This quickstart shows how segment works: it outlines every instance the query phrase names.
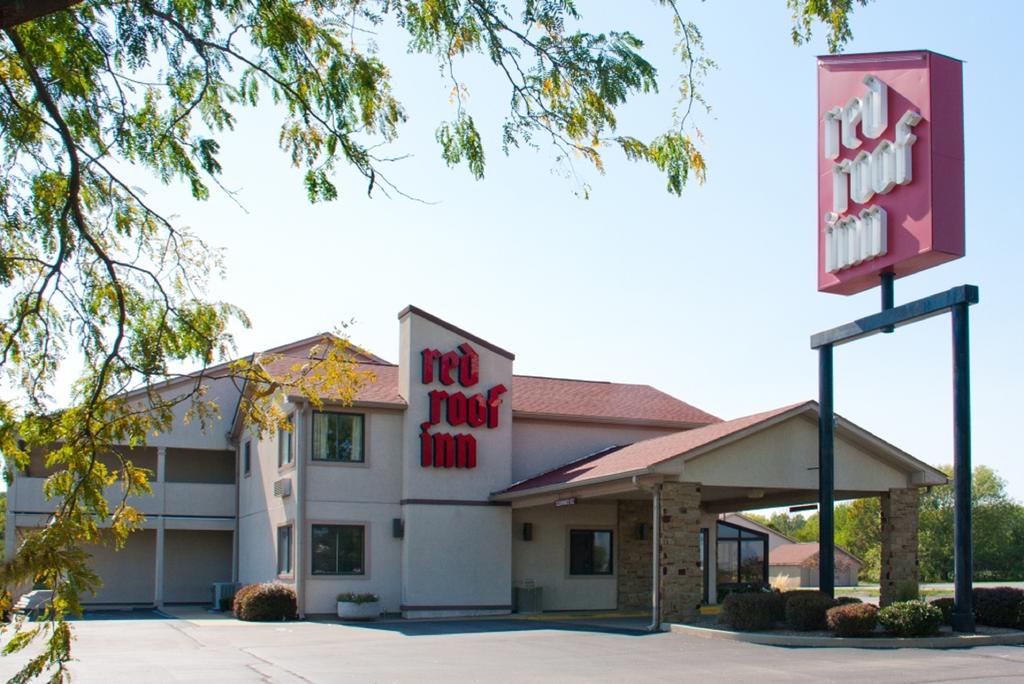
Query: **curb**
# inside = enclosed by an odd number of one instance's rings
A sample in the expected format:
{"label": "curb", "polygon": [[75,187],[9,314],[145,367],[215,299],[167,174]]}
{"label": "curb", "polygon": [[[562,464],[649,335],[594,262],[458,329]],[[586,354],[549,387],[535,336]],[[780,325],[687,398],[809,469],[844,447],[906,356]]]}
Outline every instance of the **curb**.
{"label": "curb", "polygon": [[999,634],[977,634],[954,636],[907,638],[890,637],[872,638],[831,637],[780,635],[753,632],[745,633],[674,623],[662,625],[663,630],[701,638],[733,641],[781,647],[888,649],[903,648],[946,649],[1001,645],[1024,645],[1024,632],[1018,632]]}

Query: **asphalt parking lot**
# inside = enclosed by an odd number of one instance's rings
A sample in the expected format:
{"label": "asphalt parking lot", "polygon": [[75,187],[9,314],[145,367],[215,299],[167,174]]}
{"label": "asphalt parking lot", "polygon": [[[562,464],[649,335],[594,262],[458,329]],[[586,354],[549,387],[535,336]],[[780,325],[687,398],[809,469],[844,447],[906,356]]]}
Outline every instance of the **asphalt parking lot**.
{"label": "asphalt parking lot", "polygon": [[[710,640],[669,633],[647,634],[638,629],[641,620],[481,620],[369,623],[361,626],[322,622],[276,623],[244,623],[196,612],[185,619],[91,620],[76,622],[74,681],[106,684],[156,682],[271,682],[275,683],[380,682],[668,682],[692,681],[772,683],[829,682],[1024,682],[1024,647],[998,646],[959,650],[924,650],[792,649]],[[7,657],[0,659],[0,674],[5,680],[17,670],[18,660]]]}

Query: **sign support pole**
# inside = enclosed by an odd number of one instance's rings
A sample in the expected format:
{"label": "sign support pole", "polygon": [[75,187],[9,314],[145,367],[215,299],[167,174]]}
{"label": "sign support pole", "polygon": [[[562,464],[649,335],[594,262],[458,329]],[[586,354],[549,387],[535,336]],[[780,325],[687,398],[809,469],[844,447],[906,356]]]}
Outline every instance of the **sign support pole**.
{"label": "sign support pole", "polygon": [[962,303],[952,307],[954,430],[954,559],[955,569],[954,606],[951,621],[954,630],[960,632],[975,632],[975,623],[973,609],[972,581],[973,574],[971,438],[969,344],[969,327],[968,304]]}
{"label": "sign support pole", "polygon": [[971,447],[968,307],[979,302],[979,292],[976,286],[964,285],[895,307],[884,307],[880,312],[811,336],[811,348],[819,351],[819,545],[820,588],[823,593],[834,593],[834,470],[833,347],[949,312],[952,318],[954,430],[954,536],[955,604],[951,621],[955,632],[975,632],[972,590],[973,568],[973,551],[971,521]]}
{"label": "sign support pole", "polygon": [[825,344],[819,348],[819,523],[819,591],[834,598],[834,423],[833,390],[833,348],[831,344]]}

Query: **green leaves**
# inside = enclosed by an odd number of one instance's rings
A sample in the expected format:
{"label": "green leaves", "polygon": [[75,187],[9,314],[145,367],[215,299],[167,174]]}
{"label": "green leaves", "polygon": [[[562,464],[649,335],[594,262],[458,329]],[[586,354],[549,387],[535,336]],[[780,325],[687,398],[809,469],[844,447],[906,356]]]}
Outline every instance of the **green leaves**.
{"label": "green leaves", "polygon": [[481,179],[484,174],[485,160],[482,142],[471,115],[461,113],[454,123],[444,123],[437,129],[436,138],[442,149],[442,156],[449,166],[454,166],[465,160],[470,171],[476,179]]}
{"label": "green leaves", "polygon": [[869,0],[787,0],[787,5],[792,12],[793,24],[791,35],[794,44],[802,44],[810,40],[814,23],[821,22],[828,28],[827,39],[830,54],[840,52],[852,37],[852,31],[849,26],[849,16],[853,10],[855,3],[864,6]]}

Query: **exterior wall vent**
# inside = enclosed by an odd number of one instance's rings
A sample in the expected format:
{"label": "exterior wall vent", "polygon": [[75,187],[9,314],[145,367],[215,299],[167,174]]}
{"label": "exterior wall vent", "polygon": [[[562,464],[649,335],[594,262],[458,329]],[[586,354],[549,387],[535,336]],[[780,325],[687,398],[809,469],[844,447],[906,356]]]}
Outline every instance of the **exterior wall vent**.
{"label": "exterior wall vent", "polygon": [[275,497],[283,498],[291,495],[292,491],[292,482],[291,478],[283,478],[275,481],[273,484],[273,493]]}

